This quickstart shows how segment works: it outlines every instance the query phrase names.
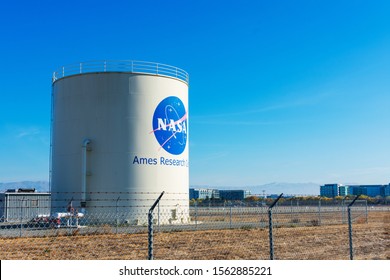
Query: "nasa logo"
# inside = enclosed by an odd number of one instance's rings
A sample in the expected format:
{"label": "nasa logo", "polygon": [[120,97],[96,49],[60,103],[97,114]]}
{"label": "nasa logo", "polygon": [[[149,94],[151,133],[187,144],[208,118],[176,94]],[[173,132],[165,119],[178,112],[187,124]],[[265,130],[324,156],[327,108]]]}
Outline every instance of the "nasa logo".
{"label": "nasa logo", "polygon": [[151,133],[153,132],[160,146],[159,150],[162,148],[170,154],[177,155],[181,154],[185,150],[187,139],[187,113],[183,103],[178,97],[170,96],[161,101],[155,110],[152,123],[153,129]]}

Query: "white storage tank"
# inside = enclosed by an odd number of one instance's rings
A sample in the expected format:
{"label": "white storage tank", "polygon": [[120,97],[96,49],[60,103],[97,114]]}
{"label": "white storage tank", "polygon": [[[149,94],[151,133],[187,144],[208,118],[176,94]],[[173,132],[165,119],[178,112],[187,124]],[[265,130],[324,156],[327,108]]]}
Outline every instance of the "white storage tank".
{"label": "white storage tank", "polygon": [[188,217],[189,167],[188,94],[188,74],[179,68],[156,63],[133,61],[99,61],[66,66],[53,73],[52,95],[51,187],[53,211],[62,211],[66,208],[72,208],[90,214],[114,216],[135,224],[145,223],[147,219],[147,211],[161,192],[165,192],[160,203],[162,213],[160,222],[187,222]]}

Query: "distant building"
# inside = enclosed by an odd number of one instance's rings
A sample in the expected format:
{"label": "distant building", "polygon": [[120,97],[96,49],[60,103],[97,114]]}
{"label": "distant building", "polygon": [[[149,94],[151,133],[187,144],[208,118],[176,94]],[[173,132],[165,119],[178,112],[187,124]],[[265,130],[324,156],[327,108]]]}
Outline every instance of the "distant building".
{"label": "distant building", "polygon": [[243,200],[252,194],[247,190],[220,190],[219,192],[221,200]]}
{"label": "distant building", "polygon": [[204,188],[190,188],[189,191],[189,196],[190,200],[193,199],[212,199],[233,200],[243,200],[247,197],[251,195],[250,191],[246,190],[223,190]]}
{"label": "distant building", "polygon": [[340,184],[326,184],[321,186],[320,187],[320,196],[329,197],[341,196],[352,195],[365,195],[370,197],[374,197],[379,196],[385,197],[390,195],[390,185],[349,185],[345,186]]}
{"label": "distant building", "polygon": [[29,220],[34,217],[41,215],[50,215],[50,205],[51,193],[40,193],[35,191],[35,189],[12,189],[0,194],[0,217],[3,221],[8,222],[25,221]]}
{"label": "distant building", "polygon": [[350,190],[349,186],[339,185],[338,190],[338,195],[341,196],[346,196],[350,194]]}
{"label": "distant building", "polygon": [[342,185],[338,184],[326,184],[321,186],[320,187],[320,196],[332,198],[338,196],[339,194],[339,187]]}
{"label": "distant building", "polygon": [[190,200],[193,199],[219,199],[219,192],[217,189],[199,188],[193,189],[195,188],[190,188],[189,191],[189,196]]}
{"label": "distant building", "polygon": [[372,197],[379,196],[385,196],[385,187],[389,185],[351,185],[349,186],[350,190],[350,194],[355,195],[364,195]]}
{"label": "distant building", "polygon": [[212,199],[220,199],[220,195],[219,190],[215,189],[213,189],[212,192]]}
{"label": "distant building", "polygon": [[386,197],[390,196],[390,182],[389,185],[385,186],[383,192],[384,190],[384,197]]}

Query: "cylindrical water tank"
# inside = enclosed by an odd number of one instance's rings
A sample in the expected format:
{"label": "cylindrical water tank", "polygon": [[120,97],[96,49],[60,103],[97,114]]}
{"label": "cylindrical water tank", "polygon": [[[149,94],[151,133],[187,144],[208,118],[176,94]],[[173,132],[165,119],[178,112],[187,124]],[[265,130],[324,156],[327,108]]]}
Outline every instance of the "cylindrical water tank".
{"label": "cylindrical water tank", "polygon": [[100,62],[82,63],[61,68],[53,74],[52,95],[51,189],[53,211],[67,211],[71,208],[91,214],[102,215],[115,212],[115,220],[119,216],[134,224],[146,223],[147,211],[161,192],[165,192],[160,203],[166,214],[160,220],[186,222],[188,218],[189,166],[188,148],[188,74],[181,69],[163,64],[134,61],[102,61]]}

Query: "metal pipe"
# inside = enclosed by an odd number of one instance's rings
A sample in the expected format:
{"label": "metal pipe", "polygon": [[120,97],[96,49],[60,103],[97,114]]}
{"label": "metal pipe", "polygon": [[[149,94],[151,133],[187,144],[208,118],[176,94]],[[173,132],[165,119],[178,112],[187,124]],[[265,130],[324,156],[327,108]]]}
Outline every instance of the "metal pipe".
{"label": "metal pipe", "polygon": [[81,207],[84,208],[86,207],[86,202],[87,176],[87,156],[88,146],[90,143],[91,142],[90,139],[86,139],[83,141],[82,150],[82,176],[81,195]]}

